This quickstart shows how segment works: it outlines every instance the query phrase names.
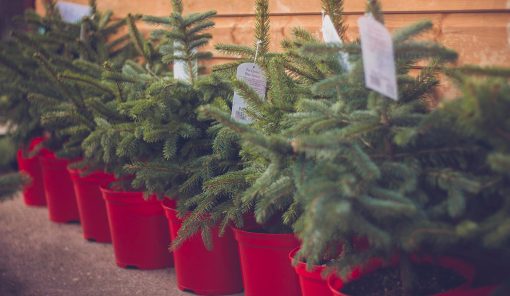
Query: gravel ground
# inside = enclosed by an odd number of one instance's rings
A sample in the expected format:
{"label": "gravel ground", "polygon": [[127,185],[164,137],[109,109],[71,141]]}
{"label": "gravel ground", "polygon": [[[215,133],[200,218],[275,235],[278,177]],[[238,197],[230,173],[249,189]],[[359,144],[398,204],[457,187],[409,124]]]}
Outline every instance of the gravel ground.
{"label": "gravel ground", "polygon": [[115,264],[112,248],[110,244],[101,244],[88,242],[82,238],[80,224],[56,224],[48,221],[46,208],[33,208],[24,206],[22,199],[19,197],[0,204],[0,296],[27,295],[41,296],[74,295],[78,296],[87,295],[150,295],[181,296],[193,295],[177,290],[175,273],[173,269],[149,271],[119,269]]}

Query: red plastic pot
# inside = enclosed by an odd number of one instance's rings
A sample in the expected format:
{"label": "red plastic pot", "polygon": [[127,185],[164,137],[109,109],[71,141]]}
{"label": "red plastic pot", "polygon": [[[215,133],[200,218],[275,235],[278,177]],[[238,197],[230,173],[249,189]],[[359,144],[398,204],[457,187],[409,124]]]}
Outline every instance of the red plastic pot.
{"label": "red plastic pot", "polygon": [[238,244],[246,296],[290,296],[301,295],[299,280],[288,258],[289,253],[300,244],[297,238],[292,234],[271,234],[251,232],[233,228],[236,239]]}
{"label": "red plastic pot", "polygon": [[[331,292],[329,288],[327,283],[327,279],[322,277],[322,273],[326,267],[325,265],[316,265],[312,267],[312,270],[307,270],[307,264],[301,261],[299,261],[294,267],[294,269],[299,278],[300,287],[301,287],[302,296],[331,296]],[[289,255],[290,262],[292,263],[296,254],[299,250],[299,247],[291,251]]]}
{"label": "red plastic pot", "polygon": [[123,192],[115,191],[101,187],[100,189],[105,200],[114,251],[117,265],[123,268],[150,269],[159,269],[173,266],[172,256],[168,249],[170,242],[170,238],[167,223],[164,212],[159,202],[154,197],[145,202],[142,192]]}
{"label": "red plastic pot", "polygon": [[[23,188],[23,199],[27,206],[32,206],[41,207],[46,206],[46,197],[44,193],[44,187],[41,166],[39,162],[39,155],[40,155],[48,150],[43,150],[33,157],[26,157],[23,154],[23,150],[19,149],[17,154],[18,166],[20,171],[28,175],[32,179],[31,183]],[[33,139],[29,146],[28,152],[32,152],[35,147],[44,141],[44,137],[40,137]]]}
{"label": "red plastic pot", "polygon": [[[239,293],[243,290],[242,276],[237,245],[232,232],[230,229],[226,231],[223,237],[219,237],[219,228],[212,228],[212,237],[213,249],[209,252],[205,247],[200,234],[198,233],[183,243],[178,249],[173,251],[174,259],[174,265],[176,273],[178,286],[180,290],[191,292],[200,295],[223,295]],[[175,239],[182,224],[182,219],[178,218],[175,208],[175,201],[167,200],[162,203],[167,217],[171,236],[171,239]]]}
{"label": "red plastic pot", "polygon": [[83,177],[81,175],[82,171],[78,170],[68,169],[72,180],[76,197],[84,238],[91,241],[106,243],[110,243],[111,239],[105,203],[100,190],[101,185],[105,187],[115,179],[113,175],[98,171]]}
{"label": "red plastic pot", "polygon": [[[471,287],[474,277],[475,271],[473,266],[459,259],[448,257],[441,257],[437,258],[433,257],[413,257],[412,260],[416,263],[434,264],[454,271],[466,279],[466,281],[460,286],[445,292],[438,293],[430,296],[461,296],[466,295],[466,290]],[[382,260],[375,259],[363,268],[355,268],[352,273],[345,282],[333,275],[328,278],[328,285],[333,295],[338,296],[350,296],[341,292],[342,287],[347,283],[353,281],[362,277],[362,276],[374,271],[384,266]],[[398,260],[393,260],[392,264],[393,266],[398,264]]]}
{"label": "red plastic pot", "polygon": [[44,186],[50,221],[58,223],[80,222],[80,219],[77,205],[73,186],[69,172],[67,170],[70,161],[63,159],[56,158],[53,153],[43,153],[39,158],[43,175]]}

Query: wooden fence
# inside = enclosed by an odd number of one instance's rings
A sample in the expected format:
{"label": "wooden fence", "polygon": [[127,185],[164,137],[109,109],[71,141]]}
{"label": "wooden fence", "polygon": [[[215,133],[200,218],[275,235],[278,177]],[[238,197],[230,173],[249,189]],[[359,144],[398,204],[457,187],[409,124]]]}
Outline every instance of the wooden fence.
{"label": "wooden fence", "polygon": [[[427,18],[435,23],[432,33],[428,36],[458,51],[461,57],[460,62],[487,65],[501,65],[510,66],[510,0],[382,0],[388,27],[392,30]],[[251,44],[253,40],[254,14],[253,0],[184,0],[186,13],[215,9],[217,11],[216,26],[212,31],[214,37],[213,44],[224,43]],[[272,48],[277,49],[281,40],[288,36],[294,27],[302,27],[318,35],[320,27],[320,0],[270,0]],[[170,14],[170,0],[98,0],[99,8],[104,9],[112,9],[119,17],[131,12],[161,16]],[[349,25],[348,38],[354,38],[358,35],[356,21],[363,12],[365,0],[346,0],[345,13]],[[215,62],[220,62],[228,57],[215,54]],[[66,0],[70,2],[87,3],[87,0]],[[41,10],[41,0],[37,0],[36,9]],[[151,29],[144,26],[144,30]]]}

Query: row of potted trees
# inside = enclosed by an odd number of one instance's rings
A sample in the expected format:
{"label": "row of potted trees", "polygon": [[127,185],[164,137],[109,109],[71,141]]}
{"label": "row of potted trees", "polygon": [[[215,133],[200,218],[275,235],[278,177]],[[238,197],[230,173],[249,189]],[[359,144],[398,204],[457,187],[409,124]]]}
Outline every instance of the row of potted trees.
{"label": "row of potted trees", "polygon": [[[19,167],[33,178],[23,194],[28,205],[48,206],[50,220],[59,223],[81,221],[85,239],[113,244],[117,265],[126,268],[152,269],[175,266],[179,289],[205,295],[224,295],[245,291],[246,295],[486,295],[496,288],[473,289],[476,269],[471,263],[494,254],[508,256],[509,220],[507,130],[508,79],[509,73],[507,69],[451,66],[457,59],[456,53],[438,44],[415,39],[433,26],[424,21],[393,33],[400,100],[394,101],[365,88],[360,43],[346,41],[342,12],[343,0],[322,0],[324,10],[343,42],[326,44],[304,29],[295,28],[290,38],[282,41],[282,53],[270,52],[269,0],[256,0],[255,39],[252,46],[219,44],[216,49],[237,58],[232,62],[215,66],[212,73],[204,73],[199,63],[212,55],[199,49],[209,43],[214,12],[183,14],[183,2],[172,0],[173,11],[168,18],[132,15],[114,22],[111,12],[100,13],[91,0],[91,15],[75,25],[62,22],[54,2],[48,0],[45,18],[29,12],[20,22],[20,28],[0,48],[0,76],[3,86],[2,113],[16,142],[25,144],[18,154]],[[463,89],[460,98],[433,108],[433,93],[444,73]],[[378,1],[368,1],[367,12],[381,23],[385,21]],[[145,38],[136,27],[139,20],[159,26]],[[241,97],[246,107],[230,114]],[[418,74],[413,73],[416,65],[421,67]],[[117,34],[127,28],[127,35]]]}

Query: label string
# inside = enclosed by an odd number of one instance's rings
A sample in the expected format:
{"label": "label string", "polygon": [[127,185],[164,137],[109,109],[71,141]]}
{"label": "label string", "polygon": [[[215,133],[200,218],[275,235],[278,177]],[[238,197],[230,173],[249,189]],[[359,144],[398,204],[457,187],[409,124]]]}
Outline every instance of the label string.
{"label": "label string", "polygon": [[260,45],[263,42],[260,40],[258,40],[256,44],[256,50],[254,58],[254,63],[256,63],[258,57]]}

